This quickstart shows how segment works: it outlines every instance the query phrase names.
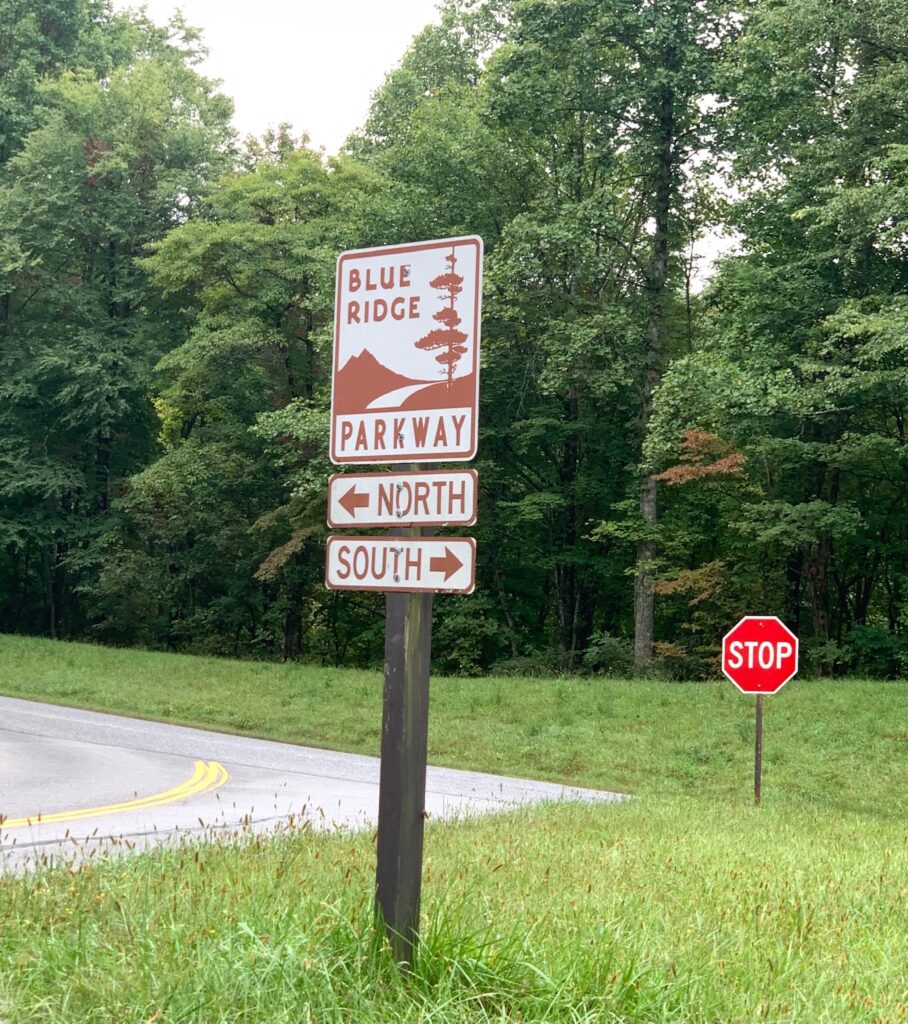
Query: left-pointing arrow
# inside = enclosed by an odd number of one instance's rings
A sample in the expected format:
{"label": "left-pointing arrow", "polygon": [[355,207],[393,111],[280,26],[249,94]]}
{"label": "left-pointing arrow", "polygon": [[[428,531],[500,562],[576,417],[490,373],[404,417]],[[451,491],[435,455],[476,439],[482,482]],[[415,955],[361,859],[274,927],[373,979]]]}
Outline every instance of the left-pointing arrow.
{"label": "left-pointing arrow", "polygon": [[367,492],[363,493],[358,492],[355,483],[345,494],[338,499],[339,503],[351,517],[355,518],[358,509],[368,507],[369,503],[369,496]]}
{"label": "left-pointing arrow", "polygon": [[462,566],[463,562],[446,545],[444,556],[430,558],[430,571],[435,572],[443,572],[445,581],[451,578]]}

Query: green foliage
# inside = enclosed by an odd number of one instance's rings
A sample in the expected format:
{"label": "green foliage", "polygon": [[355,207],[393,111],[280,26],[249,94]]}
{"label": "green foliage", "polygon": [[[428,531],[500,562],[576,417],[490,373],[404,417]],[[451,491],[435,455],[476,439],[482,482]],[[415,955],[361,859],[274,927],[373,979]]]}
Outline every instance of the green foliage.
{"label": "green foliage", "polygon": [[[635,799],[620,805],[557,805],[448,824],[428,822],[421,955],[414,974],[402,980],[373,931],[374,837],[370,830],[338,835],[313,828],[290,829],[272,840],[246,833],[82,866],[0,875],[0,1005],[4,1019],[183,1020],[202,1013],[207,1021],[314,1020],[561,1021],[750,1021],[758,1004],[770,1019],[790,1024],[894,1021],[904,1016],[904,811],[905,684],[854,681],[793,682],[765,703],[763,804],[752,807],[753,705],[726,682],[696,685],[610,679],[433,679],[429,750],[433,763],[633,791]],[[0,691],[376,754],[380,738],[381,673],[156,654],[4,636],[0,638]]]}
{"label": "green foliage", "polygon": [[874,678],[904,678],[908,673],[908,645],[903,638],[894,634],[881,626],[871,626],[856,624],[849,631],[846,641],[846,662],[858,672]]}
{"label": "green foliage", "polygon": [[[692,569],[708,536],[712,540],[709,558],[722,557],[737,576],[755,574],[772,583],[761,610],[779,612],[805,639],[817,670],[894,672],[895,656],[865,656],[861,636],[888,633],[896,650],[904,627],[905,567],[908,563],[908,450],[905,437],[907,356],[904,290],[908,281],[908,252],[896,226],[904,220],[906,167],[904,26],[881,29],[893,6],[885,0],[871,4],[792,2],[754,5],[724,69],[730,98],[723,126],[733,162],[732,180],[740,196],[728,212],[743,238],[741,255],[727,259],[705,297],[702,348],[672,365],[660,391],[648,449],[652,461],[666,465],[680,424],[717,432],[744,454],[747,471],[738,496],[673,553],[671,572]],[[673,511],[690,522],[690,500],[686,512],[672,494]]]}
{"label": "green foliage", "polygon": [[[433,677],[428,760],[439,765],[552,780],[655,797],[687,795],[747,803],[752,797],[754,704],[725,680],[689,685],[657,679],[636,680],[515,672],[481,678]],[[0,693],[43,700],[371,755],[380,753],[382,678],[380,666],[368,671],[293,663],[274,664],[131,650],[0,635]],[[908,796],[904,784],[906,682],[799,679],[765,702],[765,799],[790,808],[809,806],[902,821]]]}
{"label": "green foliage", "polygon": [[42,76],[57,74],[77,60],[77,49],[80,35],[88,28],[92,10],[88,4],[69,0],[4,0],[0,5],[0,167],[21,147],[23,140],[37,124],[38,116],[39,88]]}
{"label": "green foliage", "polygon": [[[225,165],[230,103],[191,68],[197,54],[190,31],[178,23],[163,31],[140,17],[112,14],[105,3],[88,7],[72,6],[70,70],[49,62],[45,70],[59,72],[39,82],[27,131],[0,173],[0,234],[3,238],[0,295],[0,521],[11,586],[0,589],[2,608],[22,628],[56,634],[83,634],[94,615],[81,598],[82,588],[97,575],[100,551],[115,526],[110,504],[128,475],[144,467],[154,455],[155,421],[148,393],[154,361],[175,342],[183,317],[179,309],[162,301],[135,260],[147,244],[191,213],[212,172]],[[28,41],[20,32],[13,41],[29,62]],[[55,31],[51,14],[41,31]],[[27,14],[21,31],[36,22]]]}
{"label": "green foliage", "polygon": [[[477,595],[435,601],[437,667],[473,675],[497,665],[620,672],[620,637],[635,635],[635,659],[677,678],[710,676],[722,634],[743,612],[778,612],[800,633],[817,671],[900,673],[908,594],[908,345],[908,252],[903,231],[908,190],[908,48],[899,0],[779,0],[628,3],[623,0],[450,0],[376,92],[367,121],[335,159],[312,153],[287,124],[233,150],[228,101],[195,69],[203,52],[198,34],[177,17],[165,28],[96,0],[65,4],[0,0],[0,623],[8,629],[170,648],[367,665],[382,658],[380,596],[327,594],[323,586],[324,507],[335,262],[342,249],[477,232],[486,248],[480,429]],[[737,231],[740,245],[700,296],[692,294],[692,245],[720,226]]]}
{"label": "green foliage", "polygon": [[318,830],[290,829],[270,842],[244,832],[214,843],[112,859],[72,873],[63,869],[4,876],[0,914],[0,962],[8,966],[0,983],[0,1006],[10,1023],[40,1018],[182,1020],[201,1014],[211,1022],[235,1022],[262,1015],[275,1022],[420,1020],[437,1024],[515,1021],[577,1022],[732,1021],[763,1014],[780,1024],[862,1024],[900,1019],[905,1008],[902,915],[905,861],[898,823],[828,809],[751,807],[682,798],[638,801],[622,807],[578,805],[552,806],[446,825],[428,824],[421,953],[412,973],[401,974],[375,930],[372,906],[374,842],[367,832],[336,836]]}
{"label": "green foliage", "polygon": [[593,634],[583,658],[583,668],[592,673],[626,677],[631,673],[633,665],[633,654],[631,645],[626,639],[609,635],[606,631]]}

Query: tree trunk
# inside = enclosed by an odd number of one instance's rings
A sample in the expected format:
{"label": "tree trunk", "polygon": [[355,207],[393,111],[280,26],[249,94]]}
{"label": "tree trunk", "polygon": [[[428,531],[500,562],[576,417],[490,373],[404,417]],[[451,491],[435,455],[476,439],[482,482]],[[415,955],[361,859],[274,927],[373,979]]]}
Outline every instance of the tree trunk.
{"label": "tree trunk", "polygon": [[49,638],[57,639],[57,619],[53,567],[52,563],[51,550],[46,547],[42,551],[42,574],[45,621],[45,630]]}
{"label": "tree trunk", "polygon": [[[564,511],[561,521],[562,542],[559,561],[555,573],[560,633],[559,642],[561,650],[567,657],[568,668],[573,668],[576,654],[578,594],[577,568],[574,561],[578,538],[576,490],[580,457],[578,435],[572,428],[566,437],[559,472],[559,483],[565,498]],[[579,414],[579,405],[576,393],[573,389],[565,402],[564,413],[566,422],[571,425],[576,424]]]}
{"label": "tree trunk", "polygon": [[293,603],[283,619],[283,638],[282,661],[287,662],[298,658],[300,650],[300,638],[301,618],[298,605]]}
{"label": "tree trunk", "polygon": [[511,657],[516,658],[518,654],[516,626],[510,610],[508,597],[505,591],[501,574],[494,551],[492,557],[493,576],[500,607],[507,626],[507,636],[509,644]]}
{"label": "tree trunk", "polygon": [[12,294],[8,292],[0,296],[0,324],[2,324],[2,335],[5,341],[9,337],[10,331],[10,325],[12,314]]}
{"label": "tree trunk", "polygon": [[23,555],[23,565],[20,578],[21,582],[19,600],[14,608],[10,632],[14,633],[18,631],[22,615],[28,602],[29,595],[31,567],[30,563],[31,543],[27,541]]}
{"label": "tree trunk", "polygon": [[110,499],[110,470],[112,458],[112,437],[109,427],[104,427],[98,433],[96,441],[96,471],[97,507],[99,512],[103,513],[109,509]]}
{"label": "tree trunk", "polygon": [[[654,393],[660,381],[663,360],[665,311],[668,275],[669,245],[669,226],[675,170],[674,145],[674,95],[670,84],[665,84],[660,91],[652,259],[647,277],[648,311],[645,333],[646,349],[642,412],[642,435],[644,440],[652,414]],[[653,658],[654,630],[654,600],[652,563],[658,550],[653,536],[646,535],[638,542],[634,600],[634,662],[637,669],[645,667]],[[652,534],[658,519],[656,484],[653,473],[646,471],[641,483],[639,506],[645,534]],[[674,70],[677,61],[673,46],[666,46],[663,51],[663,65],[668,74]]]}
{"label": "tree trunk", "polygon": [[788,593],[788,603],[787,623],[797,636],[801,634],[801,593],[803,558],[803,551],[799,547],[790,552],[786,566],[786,577]]}
{"label": "tree trunk", "polygon": [[854,610],[854,620],[857,624],[866,625],[870,603],[877,581],[879,560],[877,556],[868,555],[864,564],[865,568],[864,573],[857,581],[855,585]]}
{"label": "tree trunk", "polygon": [[[828,535],[823,535],[817,544],[809,544],[805,560],[806,568],[806,588],[811,615],[813,636],[818,642],[825,643],[829,640],[829,590],[828,569],[831,552],[831,542]],[[825,656],[819,667],[821,674],[825,676],[831,675],[833,671],[833,663]]]}
{"label": "tree trunk", "polygon": [[[652,660],[654,639],[654,597],[652,564],[657,552],[655,539],[643,538],[637,544],[637,570],[634,595],[634,667],[641,668]],[[647,474],[642,483],[640,497],[640,510],[643,521],[647,528],[657,523],[657,507],[656,482],[651,474]]]}

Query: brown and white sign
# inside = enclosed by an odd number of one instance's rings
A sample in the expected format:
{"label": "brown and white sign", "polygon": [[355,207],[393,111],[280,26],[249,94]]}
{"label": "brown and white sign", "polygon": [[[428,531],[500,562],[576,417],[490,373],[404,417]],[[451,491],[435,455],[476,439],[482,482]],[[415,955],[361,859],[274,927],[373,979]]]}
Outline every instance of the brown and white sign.
{"label": "brown and white sign", "polygon": [[476,455],[483,243],[479,237],[471,236],[345,252],[338,259],[333,370],[330,457],[336,465],[405,462],[469,461]]}
{"label": "brown and white sign", "polygon": [[422,591],[442,591],[467,594],[473,591],[475,583],[475,541],[471,538],[424,538],[369,536],[334,536],[328,537],[325,582],[328,589],[336,590],[417,592]]}
{"label": "brown and white sign", "polygon": [[335,530],[359,527],[433,525],[439,526],[452,525],[467,526],[476,523],[477,474],[475,470],[463,470],[336,474],[329,479],[327,523]]}

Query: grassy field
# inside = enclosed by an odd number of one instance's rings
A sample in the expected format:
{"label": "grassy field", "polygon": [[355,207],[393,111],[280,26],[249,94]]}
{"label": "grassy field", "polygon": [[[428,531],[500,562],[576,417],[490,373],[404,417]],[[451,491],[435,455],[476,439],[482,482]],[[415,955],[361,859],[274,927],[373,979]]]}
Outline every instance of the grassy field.
{"label": "grassy field", "polygon": [[[754,701],[738,693],[730,683],[683,684],[595,679],[533,679],[529,678],[432,679],[429,756],[432,763],[646,794],[710,795],[745,802],[752,799]],[[0,693],[360,753],[379,754],[382,673],[129,651],[0,635]],[[764,790],[769,801],[899,817],[906,811],[906,742],[908,738],[908,688],[902,683],[859,681],[794,681],[764,703]]]}
{"label": "grassy field", "polygon": [[[424,942],[416,972],[402,979],[377,942],[370,917],[375,836],[295,833],[267,841],[240,834],[225,844],[155,852],[83,868],[0,878],[0,1019],[7,1021],[555,1021],[900,1024],[908,1014],[905,974],[906,699],[904,683],[795,682],[766,702],[764,806],[752,807],[752,704],[726,684],[687,685],[606,680],[433,680],[430,759],[440,763],[631,790],[640,798],[621,806],[553,806],[453,825],[431,825],[427,833]],[[377,674],[175,657],[0,637],[0,692],[367,752],[377,752],[381,683]]]}

